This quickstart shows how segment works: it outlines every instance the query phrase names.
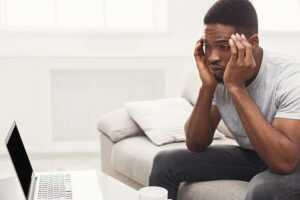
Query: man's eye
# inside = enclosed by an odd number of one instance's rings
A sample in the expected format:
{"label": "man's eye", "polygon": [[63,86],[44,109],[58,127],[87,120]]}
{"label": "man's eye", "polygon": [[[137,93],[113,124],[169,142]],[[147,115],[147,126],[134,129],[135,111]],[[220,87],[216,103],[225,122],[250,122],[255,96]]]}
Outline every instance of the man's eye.
{"label": "man's eye", "polygon": [[221,45],[220,48],[226,50],[230,50],[230,46],[228,45]]}

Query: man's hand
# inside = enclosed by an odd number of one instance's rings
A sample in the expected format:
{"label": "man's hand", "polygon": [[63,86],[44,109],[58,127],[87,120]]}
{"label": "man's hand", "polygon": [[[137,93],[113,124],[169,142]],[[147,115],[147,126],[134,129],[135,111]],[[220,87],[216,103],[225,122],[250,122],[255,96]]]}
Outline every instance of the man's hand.
{"label": "man's hand", "polygon": [[203,38],[201,37],[197,44],[195,48],[194,55],[199,73],[202,81],[202,85],[205,86],[210,87],[215,89],[217,85],[217,83],[216,79],[213,74],[207,66],[206,67],[205,60],[205,55],[203,49]]}
{"label": "man's hand", "polygon": [[256,65],[252,52],[252,45],[249,43],[244,35],[241,36],[238,34],[234,35],[232,35],[230,41],[229,39],[229,44],[231,48],[231,56],[224,73],[224,83],[228,90],[230,90],[236,88],[243,88],[245,87],[245,83],[251,79],[254,75],[256,69]]}

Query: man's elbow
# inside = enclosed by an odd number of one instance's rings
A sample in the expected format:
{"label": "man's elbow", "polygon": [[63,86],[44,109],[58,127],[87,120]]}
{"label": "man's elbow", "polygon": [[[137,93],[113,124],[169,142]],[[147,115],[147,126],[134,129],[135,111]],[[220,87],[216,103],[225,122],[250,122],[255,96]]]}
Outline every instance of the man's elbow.
{"label": "man's elbow", "polygon": [[194,145],[187,143],[186,142],[187,149],[192,152],[202,152],[208,147],[206,146]]}
{"label": "man's elbow", "polygon": [[[196,137],[194,136],[198,134],[194,134],[189,130],[188,125],[188,120],[185,124],[184,129],[186,137],[186,145],[188,150],[194,152],[201,152],[205,150],[212,142],[212,137],[210,138],[206,137],[202,137],[199,135]],[[209,134],[205,134],[203,135],[207,135]]]}
{"label": "man's elbow", "polygon": [[296,167],[298,163],[299,162],[280,162],[282,163],[278,163],[271,167],[269,167],[269,170],[273,173],[283,175],[289,174],[293,172]]}
{"label": "man's elbow", "polygon": [[198,143],[194,141],[193,142],[187,139],[186,140],[186,145],[188,150],[194,152],[202,152],[206,150],[207,148],[211,143],[212,142],[203,142],[202,140],[201,144],[199,141]]}

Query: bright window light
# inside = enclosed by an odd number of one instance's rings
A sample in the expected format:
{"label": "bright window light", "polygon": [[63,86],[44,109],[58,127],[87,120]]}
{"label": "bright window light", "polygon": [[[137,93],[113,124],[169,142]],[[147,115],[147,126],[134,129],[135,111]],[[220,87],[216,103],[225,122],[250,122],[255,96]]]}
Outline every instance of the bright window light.
{"label": "bright window light", "polygon": [[4,16],[6,20],[6,24],[11,27],[53,27],[55,24],[55,15],[54,1],[52,0],[9,0],[5,1],[6,8],[5,10],[6,16]]}
{"label": "bright window light", "polygon": [[168,8],[167,4],[168,0],[0,0],[0,21],[1,19],[0,29],[5,30],[66,30],[75,28],[83,30],[87,28],[106,30],[119,30],[131,28],[144,30],[166,30],[167,24],[167,16]]}
{"label": "bright window light", "polygon": [[101,0],[58,0],[57,3],[57,26],[62,27],[95,27],[102,26],[104,25],[104,21],[102,13],[103,9],[103,1]]}
{"label": "bright window light", "polygon": [[106,2],[107,22],[107,26],[112,27],[151,27],[152,25],[152,14],[153,12],[152,1],[146,0],[110,0]]}

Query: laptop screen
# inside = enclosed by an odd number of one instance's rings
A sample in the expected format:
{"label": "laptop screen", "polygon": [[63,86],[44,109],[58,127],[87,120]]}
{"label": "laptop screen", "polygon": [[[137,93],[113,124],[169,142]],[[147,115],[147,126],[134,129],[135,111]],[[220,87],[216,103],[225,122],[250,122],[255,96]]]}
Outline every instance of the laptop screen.
{"label": "laptop screen", "polygon": [[24,146],[20,136],[19,132],[15,123],[14,124],[10,137],[7,141],[7,147],[14,166],[26,197],[28,198],[31,179],[32,174],[33,170],[28,157]]}

